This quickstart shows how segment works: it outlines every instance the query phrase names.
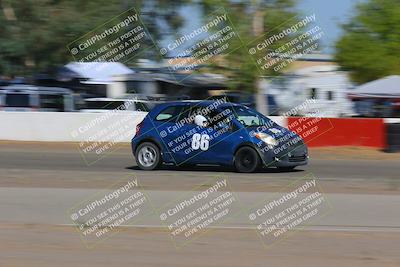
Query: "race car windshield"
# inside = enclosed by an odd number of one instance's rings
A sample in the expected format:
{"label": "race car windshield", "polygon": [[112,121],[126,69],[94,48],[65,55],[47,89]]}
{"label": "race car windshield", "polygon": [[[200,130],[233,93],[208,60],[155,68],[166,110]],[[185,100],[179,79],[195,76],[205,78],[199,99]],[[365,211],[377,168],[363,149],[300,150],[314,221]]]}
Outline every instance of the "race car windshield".
{"label": "race car windshield", "polygon": [[259,113],[253,110],[247,108],[241,107],[231,107],[230,110],[232,110],[235,117],[240,123],[246,127],[257,127],[262,126],[273,127],[277,125],[272,121],[266,117]]}

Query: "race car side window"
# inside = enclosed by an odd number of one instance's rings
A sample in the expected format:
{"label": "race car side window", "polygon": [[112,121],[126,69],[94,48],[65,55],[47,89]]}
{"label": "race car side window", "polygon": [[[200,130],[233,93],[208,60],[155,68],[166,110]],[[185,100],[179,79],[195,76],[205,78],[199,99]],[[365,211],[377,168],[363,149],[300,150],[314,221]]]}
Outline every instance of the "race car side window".
{"label": "race car side window", "polygon": [[[220,113],[216,111],[205,111],[204,107],[200,106],[195,106],[191,108],[187,108],[181,115],[179,121],[183,121],[186,124],[195,124],[194,117],[195,119],[196,115],[201,115],[205,117],[208,121],[209,122],[214,122],[213,126],[225,118],[219,118],[218,114]],[[214,120],[218,119],[218,122]]]}
{"label": "race car side window", "polygon": [[182,109],[182,106],[170,106],[161,111],[156,117],[155,119],[156,121],[165,122],[175,122],[180,113]]}
{"label": "race car side window", "polygon": [[183,106],[181,112],[180,110],[180,115],[178,121],[178,123],[186,124],[190,124],[194,123],[194,117],[191,116],[191,113],[192,107],[188,105],[187,106]]}
{"label": "race car side window", "polygon": [[200,111],[202,111],[202,107],[196,106],[195,106],[191,108],[190,111],[188,109],[188,121],[187,123],[191,124],[195,124],[194,117],[195,119],[196,115],[202,115],[204,114]]}

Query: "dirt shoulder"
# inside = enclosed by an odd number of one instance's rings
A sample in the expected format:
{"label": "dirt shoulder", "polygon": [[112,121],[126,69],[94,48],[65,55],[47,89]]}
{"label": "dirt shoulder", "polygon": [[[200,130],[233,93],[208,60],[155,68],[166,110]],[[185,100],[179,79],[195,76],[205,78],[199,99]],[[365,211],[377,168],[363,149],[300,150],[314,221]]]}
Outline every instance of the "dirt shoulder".
{"label": "dirt shoulder", "polygon": [[359,147],[322,147],[320,148],[310,148],[309,151],[311,157],[321,159],[348,159],[369,160],[400,160],[400,153],[387,153],[382,151],[375,148]]}
{"label": "dirt shoulder", "polygon": [[90,249],[85,246],[76,230],[72,227],[63,227],[47,225],[0,225],[0,235],[3,239],[0,243],[0,250],[1,266],[33,266],[47,267],[94,266],[98,267],[119,266],[158,266],[173,267],[182,266],[204,267],[209,266],[232,267],[253,266],[280,266],[285,267],[294,266],[302,267],[316,266],[335,267],[372,266],[391,267],[400,266],[400,257],[398,251],[400,243],[400,232],[340,232],[303,231],[293,232],[290,237],[269,247],[264,247],[254,230],[212,230],[180,249],[176,249],[173,241],[165,230],[145,228],[136,228],[122,229],[118,234]]}

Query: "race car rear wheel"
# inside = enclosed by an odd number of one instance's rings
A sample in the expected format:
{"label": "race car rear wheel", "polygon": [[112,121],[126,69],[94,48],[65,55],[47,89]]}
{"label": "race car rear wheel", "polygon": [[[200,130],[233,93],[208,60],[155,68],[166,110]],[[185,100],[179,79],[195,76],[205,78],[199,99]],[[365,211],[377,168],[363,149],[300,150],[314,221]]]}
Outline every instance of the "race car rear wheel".
{"label": "race car rear wheel", "polygon": [[249,147],[242,147],[237,151],[235,155],[235,159],[234,163],[235,167],[238,172],[246,173],[250,173],[255,171],[260,165],[261,160],[257,152],[253,148]]}
{"label": "race car rear wheel", "polygon": [[136,151],[136,155],[135,155],[138,167],[143,170],[153,170],[157,168],[160,165],[161,161],[161,156],[160,149],[154,144],[150,142],[146,142],[139,145]]}

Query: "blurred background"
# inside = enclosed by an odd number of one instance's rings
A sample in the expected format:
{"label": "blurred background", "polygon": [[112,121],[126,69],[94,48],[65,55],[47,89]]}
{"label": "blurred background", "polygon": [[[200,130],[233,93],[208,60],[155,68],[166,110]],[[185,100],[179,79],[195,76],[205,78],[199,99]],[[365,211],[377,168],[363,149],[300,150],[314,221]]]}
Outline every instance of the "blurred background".
{"label": "blurred background", "polygon": [[[0,0],[0,266],[38,266],[42,267],[99,266],[217,266],[221,267],[270,266],[380,266],[400,267],[400,212],[399,154],[400,145],[400,0],[138,0]],[[154,171],[141,171],[135,163],[130,143],[138,124],[156,104],[169,101],[216,99],[222,98],[257,109],[280,125],[300,134],[309,148],[309,164],[288,173],[271,168],[250,174],[236,173],[229,169],[206,166],[166,166]],[[245,207],[251,207],[261,199],[284,192],[299,179],[317,180],[329,201],[332,210],[322,219],[289,231],[290,237],[268,249],[264,248],[245,212],[219,225],[178,251],[157,213],[181,196],[187,196],[210,187],[210,178],[226,177],[231,191],[238,195]],[[120,228],[121,233],[89,250],[69,214],[78,203],[111,188],[119,179],[135,177],[154,205],[153,215]],[[113,126],[125,121],[123,139],[115,138]],[[101,120],[116,108],[123,111],[108,120]],[[113,144],[98,153],[96,145]],[[84,152],[92,144],[97,151]],[[214,26],[205,31],[204,26],[214,22]]]}
{"label": "blurred background", "polygon": [[[348,1],[342,0],[329,3],[313,0],[199,1],[132,1],[122,0],[80,2],[82,1],[67,1],[25,0],[21,1],[3,0],[1,4],[0,21],[0,56],[1,110],[16,110],[22,108],[44,111],[76,111],[102,105],[85,99],[99,97],[120,98],[129,93],[139,93],[144,100],[151,96],[202,99],[221,93],[228,93],[231,101],[256,106],[254,94],[259,93],[265,97],[267,109],[263,108],[263,113],[278,115],[309,99],[314,99],[318,107],[325,107],[325,116],[336,117],[364,116],[369,117],[400,117],[399,59],[400,23],[398,2],[394,0],[368,0]],[[260,74],[245,51],[238,51],[227,55],[223,53],[212,59],[189,71],[168,68],[167,60],[176,57],[176,52],[160,57],[157,47],[153,46],[144,53],[128,60],[123,59],[121,64],[111,64],[101,73],[97,70],[85,71],[84,67],[74,65],[74,58],[67,47],[69,43],[95,29],[110,19],[132,7],[136,9],[155,44],[160,47],[201,26],[211,13],[222,8],[226,10],[237,33],[245,43],[266,35],[271,29],[275,29],[294,16],[302,17],[307,15],[316,14],[315,24],[323,29],[324,34],[317,49],[294,59],[293,63],[278,72],[271,71]],[[38,104],[30,105],[27,94],[15,94],[7,89],[35,90],[24,85],[35,85],[46,91]],[[73,94],[73,102],[63,106],[62,96]],[[199,41],[200,37],[182,45],[187,47]],[[50,86],[69,90],[49,90]],[[112,92],[115,87],[123,87],[122,91]],[[174,75],[188,75],[184,78],[176,79]],[[310,113],[314,107],[310,106],[304,113]],[[185,57],[191,57],[191,53],[186,53]]]}

